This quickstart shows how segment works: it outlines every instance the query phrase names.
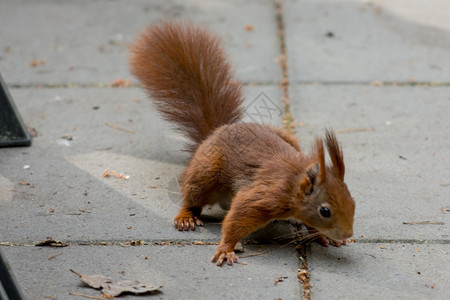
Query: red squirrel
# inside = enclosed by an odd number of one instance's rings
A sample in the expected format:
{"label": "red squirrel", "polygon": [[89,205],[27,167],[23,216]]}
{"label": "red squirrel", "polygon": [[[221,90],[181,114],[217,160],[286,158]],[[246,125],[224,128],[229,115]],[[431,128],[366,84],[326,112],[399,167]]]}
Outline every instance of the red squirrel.
{"label": "red squirrel", "polygon": [[[206,30],[190,23],[174,22],[164,22],[147,28],[131,46],[130,69],[143,85],[159,112],[192,142],[188,147],[193,156],[182,176],[182,206],[173,223],[178,230],[195,230],[195,226],[203,226],[200,216],[204,206],[214,204],[225,195],[231,197],[231,205],[223,221],[221,241],[212,259],[219,267],[225,261],[230,265],[238,259],[234,251],[236,243],[252,232],[276,219],[296,219],[338,246],[352,236],[355,204],[344,181],[345,168],[341,146],[331,130],[326,130],[324,139],[316,138],[312,152],[308,154],[303,153],[296,138],[286,130],[266,125],[239,122],[244,113],[241,83],[234,80],[228,60],[220,44],[220,39]],[[331,159],[331,166],[325,163],[324,142]]]}

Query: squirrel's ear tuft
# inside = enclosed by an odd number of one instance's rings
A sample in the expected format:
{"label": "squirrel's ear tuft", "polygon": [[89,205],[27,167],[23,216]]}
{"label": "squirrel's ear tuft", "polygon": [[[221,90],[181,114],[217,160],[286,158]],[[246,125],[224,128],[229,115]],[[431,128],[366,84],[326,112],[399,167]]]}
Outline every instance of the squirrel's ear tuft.
{"label": "squirrel's ear tuft", "polygon": [[323,183],[326,179],[326,169],[324,151],[323,141],[320,139],[316,138],[315,141],[314,147],[314,151],[316,152],[318,163],[318,180]]}
{"label": "squirrel's ear tuft", "polygon": [[325,133],[326,137],[326,143],[329,154],[332,161],[333,167],[332,169],[335,174],[339,179],[343,181],[344,180],[345,172],[345,164],[344,164],[342,148],[338,142],[336,137],[333,131],[329,129],[327,129]]}

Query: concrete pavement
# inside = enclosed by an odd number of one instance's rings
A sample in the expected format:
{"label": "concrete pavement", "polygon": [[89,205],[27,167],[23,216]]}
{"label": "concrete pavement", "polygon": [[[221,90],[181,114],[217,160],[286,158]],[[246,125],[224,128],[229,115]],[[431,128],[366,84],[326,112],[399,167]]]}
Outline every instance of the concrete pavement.
{"label": "concrete pavement", "polygon": [[[293,114],[302,127],[298,128],[297,135],[307,144],[311,144],[313,135],[322,133],[324,126],[333,126],[343,146],[346,163],[346,179],[356,203],[355,224],[355,245],[339,249],[323,249],[311,247],[308,257],[312,299],[445,299],[449,297],[450,274],[449,243],[449,215],[441,210],[450,204],[450,149],[449,139],[450,133],[450,63],[448,53],[450,46],[450,4],[445,1],[286,1],[285,15],[288,57],[290,64],[290,92]],[[432,224],[420,224],[424,221]]]}
{"label": "concrete pavement", "polygon": [[[30,148],[0,149],[0,249],[5,255],[28,299],[81,299],[69,292],[98,296],[99,292],[85,287],[69,269],[86,274],[101,274],[118,279],[135,279],[163,286],[161,294],[138,297],[169,299],[180,297],[234,299],[299,299],[303,297],[303,285],[296,277],[305,260],[311,275],[306,295],[312,299],[446,299],[450,297],[449,214],[441,211],[450,205],[450,58],[450,4],[446,0],[344,1],[282,0],[283,9],[278,15],[274,1],[132,1],[45,1],[5,0],[0,3],[0,71],[27,126],[35,128],[38,134]],[[280,241],[277,237],[293,235],[293,226],[283,222],[276,223],[251,237],[255,245],[244,245],[243,264],[218,268],[209,261],[220,238],[220,223],[223,213],[217,208],[206,210],[206,226],[194,232],[181,233],[173,229],[172,222],[180,201],[178,179],[186,162],[182,138],[159,117],[134,79],[128,89],[109,86],[114,80],[131,78],[127,64],[127,46],[145,26],[160,19],[180,18],[207,25],[221,37],[240,80],[244,81],[248,110],[263,97],[268,97],[275,108],[283,109],[281,88],[282,71],[278,63],[280,40],[277,30],[277,16],[284,21],[288,70],[290,111],[299,125],[295,130],[304,149],[308,149],[315,135],[323,134],[323,127],[334,127],[344,148],[347,183],[356,200],[355,243],[339,248],[308,246],[305,254]],[[49,236],[69,244],[64,248],[28,247]],[[128,180],[101,176],[107,168],[131,176]],[[262,121],[281,126],[281,117],[278,113]],[[279,276],[288,276],[282,282],[274,283]],[[248,113],[246,121],[257,121]]]}

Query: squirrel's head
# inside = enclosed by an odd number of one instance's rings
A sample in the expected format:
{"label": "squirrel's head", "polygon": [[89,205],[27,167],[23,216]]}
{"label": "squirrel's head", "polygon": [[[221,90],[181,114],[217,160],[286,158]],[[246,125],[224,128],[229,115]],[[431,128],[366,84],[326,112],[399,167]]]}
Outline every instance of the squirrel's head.
{"label": "squirrel's head", "polygon": [[325,164],[324,148],[322,139],[316,139],[314,149],[314,155],[318,158],[307,168],[301,183],[301,187],[304,195],[303,203],[306,208],[302,213],[302,220],[304,224],[317,230],[328,237],[335,240],[344,240],[350,238],[353,234],[353,224],[355,204],[344,181],[345,169],[343,158],[342,150],[333,132],[327,129],[325,141],[332,163],[331,167]]}

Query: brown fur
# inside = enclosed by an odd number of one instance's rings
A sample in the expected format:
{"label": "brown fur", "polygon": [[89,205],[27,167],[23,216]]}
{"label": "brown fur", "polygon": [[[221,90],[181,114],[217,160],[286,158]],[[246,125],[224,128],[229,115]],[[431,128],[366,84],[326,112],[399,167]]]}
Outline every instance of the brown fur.
{"label": "brown fur", "polygon": [[175,123],[179,131],[193,141],[190,150],[194,151],[197,145],[201,143],[213,130],[222,125],[237,122],[243,116],[241,89],[241,84],[232,80],[232,75],[226,55],[221,47],[219,38],[210,34],[205,30],[195,27],[189,23],[165,23],[147,28],[131,48],[130,67],[133,74],[139,78],[154,102],[158,109],[167,120]]}
{"label": "brown fur", "polygon": [[[217,193],[231,196],[231,206],[223,222],[221,242],[213,258],[219,266],[226,260],[229,265],[238,260],[233,250],[236,243],[250,233],[275,219],[296,218],[307,226],[315,229],[334,240],[345,240],[353,234],[354,202],[343,180],[345,171],[342,150],[333,132],[327,129],[325,141],[333,166],[326,166],[323,140],[317,138],[312,153],[308,155],[302,152],[296,138],[285,130],[269,126],[250,123],[236,123],[242,115],[242,101],[239,85],[231,78],[229,66],[217,39],[205,31],[187,23],[165,23],[148,28],[132,47],[131,70],[142,82],[159,110],[166,119],[175,123],[178,128],[191,139],[193,156],[182,177],[183,204],[174,222],[177,230],[193,230],[202,223],[200,219],[202,208],[217,201]],[[324,207],[331,212],[328,218],[319,212]]]}
{"label": "brown fur", "polygon": [[344,163],[342,149],[337,140],[336,137],[331,130],[326,130],[326,143],[329,154],[333,164],[333,170],[337,177],[341,179],[342,181],[344,180],[345,170],[345,165]]}

